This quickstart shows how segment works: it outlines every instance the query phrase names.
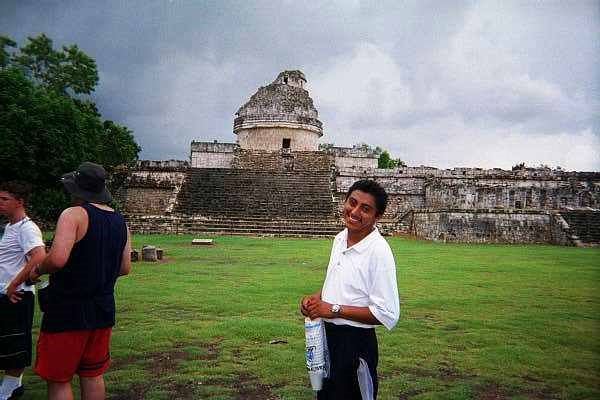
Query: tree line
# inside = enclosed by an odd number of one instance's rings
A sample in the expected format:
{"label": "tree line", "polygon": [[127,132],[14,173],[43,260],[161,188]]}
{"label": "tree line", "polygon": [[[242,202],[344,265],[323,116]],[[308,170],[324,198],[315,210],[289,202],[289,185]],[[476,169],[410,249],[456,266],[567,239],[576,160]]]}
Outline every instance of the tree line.
{"label": "tree line", "polygon": [[34,189],[30,209],[35,216],[44,220],[54,220],[58,214],[68,203],[58,179],[63,173],[75,170],[82,161],[91,161],[104,165],[109,172],[116,166],[135,162],[141,149],[133,137],[133,132],[124,126],[109,120],[103,120],[95,104],[88,96],[94,91],[99,81],[96,62],[75,45],[54,49],[52,40],[44,34],[34,37],[29,37],[26,44],[20,47],[10,37],[0,36],[0,133],[0,181],[21,180],[30,183]]}

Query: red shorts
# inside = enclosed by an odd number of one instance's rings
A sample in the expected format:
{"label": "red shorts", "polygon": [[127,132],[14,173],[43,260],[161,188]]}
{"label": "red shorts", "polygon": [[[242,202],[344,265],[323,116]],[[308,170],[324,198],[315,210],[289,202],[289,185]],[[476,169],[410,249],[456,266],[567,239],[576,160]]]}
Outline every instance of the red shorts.
{"label": "red shorts", "polygon": [[37,344],[37,353],[34,372],[45,380],[56,382],[69,382],[76,373],[81,377],[94,377],[102,375],[108,368],[110,364],[110,356],[109,352],[112,327],[93,330],[80,330],[55,333],[47,332],[40,332]]}

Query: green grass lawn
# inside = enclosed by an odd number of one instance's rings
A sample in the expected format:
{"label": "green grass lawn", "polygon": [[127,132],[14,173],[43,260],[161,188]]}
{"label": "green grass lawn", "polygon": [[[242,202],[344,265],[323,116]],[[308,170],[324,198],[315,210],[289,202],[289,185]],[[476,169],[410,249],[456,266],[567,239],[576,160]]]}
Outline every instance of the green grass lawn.
{"label": "green grass lawn", "polygon": [[[600,399],[600,250],[563,247],[443,244],[388,238],[396,257],[402,316],[394,331],[377,328],[380,348],[380,399]],[[217,237],[215,246],[190,246],[191,236],[134,236],[135,248],[151,243],[165,250],[165,260],[158,263],[135,263],[132,274],[119,280],[117,287],[117,325],[114,330],[112,350],[113,365],[106,376],[109,399],[313,399],[305,368],[303,318],[297,313],[300,296],[317,291],[324,280],[331,240]],[[45,384],[27,371],[25,399],[45,399]],[[269,344],[275,338],[288,343]]]}

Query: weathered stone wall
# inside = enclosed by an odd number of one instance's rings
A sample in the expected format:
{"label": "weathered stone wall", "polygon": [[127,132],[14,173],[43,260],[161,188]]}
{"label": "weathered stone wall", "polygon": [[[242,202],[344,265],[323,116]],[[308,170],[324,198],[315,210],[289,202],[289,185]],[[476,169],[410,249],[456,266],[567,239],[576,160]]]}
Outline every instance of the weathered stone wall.
{"label": "weathered stone wall", "polygon": [[191,163],[191,167],[196,168],[231,168],[234,156],[234,152],[239,149],[239,145],[232,143],[206,142],[201,142],[193,141],[191,144],[191,151],[190,155]]}
{"label": "weathered stone wall", "polygon": [[180,160],[172,160],[139,160],[136,164],[132,171],[138,170],[140,171],[144,170],[149,171],[185,171],[190,165],[188,161]]}
{"label": "weathered stone wall", "polygon": [[125,215],[127,224],[131,232],[138,234],[171,234],[184,233],[179,231],[180,217],[171,215],[163,215],[159,214],[155,215],[138,215],[129,213]]}
{"label": "weathered stone wall", "polygon": [[130,187],[127,191],[127,201],[123,210],[127,213],[136,214],[163,214],[167,211],[173,192],[173,188],[145,187]]}
{"label": "weathered stone wall", "polygon": [[[592,210],[600,207],[600,174],[541,170],[524,170],[514,171],[470,169],[439,170],[428,167],[408,167],[391,170],[368,168],[352,168],[335,166],[336,160],[353,154],[344,150],[335,152],[261,151],[242,149],[233,144],[194,142],[191,155],[196,155],[196,165],[207,165],[211,162],[198,163],[202,154],[226,154],[232,159],[225,168],[211,168],[226,177],[226,171],[247,170],[249,174],[260,171],[275,174],[295,172],[302,175],[313,173],[330,177],[329,194],[337,205],[331,215],[339,218],[347,189],[358,179],[374,179],[385,187],[389,195],[388,209],[378,225],[384,233],[402,232],[433,240],[500,243],[553,243],[567,245],[576,242],[576,227],[594,240],[600,233],[593,223],[573,222],[577,225],[573,229],[558,212],[566,212],[571,209],[589,211],[594,218],[600,215]],[[115,191],[136,230],[146,232],[164,232],[191,231],[185,221],[179,220],[181,211],[176,211],[180,192],[190,174],[190,163],[171,160],[166,162],[144,161],[128,172],[121,188]],[[331,204],[331,200],[323,200],[323,204]],[[322,183],[319,191],[327,190]],[[296,186],[292,185],[287,190],[293,191]]]}
{"label": "weathered stone wall", "polygon": [[550,219],[550,226],[552,238],[552,242],[551,243],[564,246],[573,245],[572,234],[569,225],[559,213],[553,212]]}
{"label": "weathered stone wall", "polygon": [[600,208],[600,173],[581,173],[539,170],[529,171],[514,171],[470,169],[439,170],[426,167],[408,167],[391,170],[374,169],[366,170],[359,170],[348,168],[338,169],[336,180],[338,192],[345,192],[358,179],[373,179],[383,185],[392,198],[396,195],[409,196],[412,200],[406,205],[413,208],[435,208],[439,209],[454,208],[472,209],[487,208],[516,209],[532,209],[551,210],[565,208],[580,208],[585,207]]}
{"label": "weathered stone wall", "polygon": [[389,195],[388,209],[381,221],[382,228],[387,232],[407,233],[433,240],[441,239],[469,242],[515,243],[542,243],[571,244],[572,231],[550,215],[551,210],[600,208],[600,173],[582,173],[546,170],[524,170],[512,171],[457,168],[452,170],[439,170],[428,167],[406,167],[393,170],[338,168],[336,177],[337,199],[341,210],[346,191],[358,179],[373,179],[384,186]]}
{"label": "weathered stone wall", "polygon": [[378,162],[378,157],[374,152],[358,147],[347,148],[343,147],[332,147],[326,150],[328,153],[334,155],[336,168],[341,169],[361,170],[377,168]]}
{"label": "weathered stone wall", "polygon": [[244,149],[262,150],[269,151],[279,151],[282,147],[283,143],[283,139],[290,139],[290,147],[291,151],[318,151],[318,145],[319,133],[303,128],[297,124],[290,124],[290,127],[285,127],[283,123],[274,123],[270,128],[266,123],[262,123],[262,126],[251,129],[242,129],[237,132],[239,145]]}
{"label": "weathered stone wall", "polygon": [[412,232],[415,236],[431,240],[436,240],[456,242],[481,243],[552,243],[556,234],[551,230],[551,216],[548,212],[493,210],[433,210],[426,209],[413,211]]}
{"label": "weathered stone wall", "polygon": [[189,163],[183,161],[171,160],[166,162],[148,161],[140,161],[136,166],[127,172],[124,180],[120,183],[120,187],[115,192],[115,199],[121,203],[126,214],[164,214],[172,212],[176,202],[177,196],[184,182],[186,173],[189,169]]}
{"label": "weathered stone wall", "polygon": [[333,163],[332,156],[319,152],[275,152],[244,150],[240,150],[235,153],[235,157],[231,167],[237,169],[244,169],[274,171],[330,171]]}
{"label": "weathered stone wall", "polygon": [[599,207],[600,191],[592,182],[574,180],[520,179],[513,177],[503,179],[495,178],[435,178],[427,180],[425,187],[426,208],[504,208],[527,209],[556,209],[568,207]]}

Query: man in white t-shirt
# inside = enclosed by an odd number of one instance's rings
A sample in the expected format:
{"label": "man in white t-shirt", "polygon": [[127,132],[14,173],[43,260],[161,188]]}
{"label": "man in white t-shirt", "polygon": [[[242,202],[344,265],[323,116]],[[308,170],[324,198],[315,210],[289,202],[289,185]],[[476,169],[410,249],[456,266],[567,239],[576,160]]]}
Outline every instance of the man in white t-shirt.
{"label": "man in white t-shirt", "polygon": [[324,319],[330,362],[330,373],[316,397],[320,400],[369,400],[376,399],[378,388],[377,370],[378,358],[378,347],[374,327],[380,324],[391,330],[397,322],[400,315],[395,262],[390,247],[375,226],[387,207],[387,194],[381,186],[372,180],[362,180],[354,183],[347,192],[343,213],[346,228],[335,237],[325,280],[321,291],[303,298],[301,304],[301,313],[313,319],[320,317]]}
{"label": "man in white t-shirt", "polygon": [[14,399],[23,394],[22,375],[25,367],[31,365],[32,341],[31,336],[34,308],[34,287],[26,285],[30,271],[45,258],[45,249],[40,228],[26,215],[25,206],[30,194],[30,185],[18,182],[8,182],[0,184],[0,213],[9,220],[0,241],[0,368],[5,372],[0,389],[0,400]]}

